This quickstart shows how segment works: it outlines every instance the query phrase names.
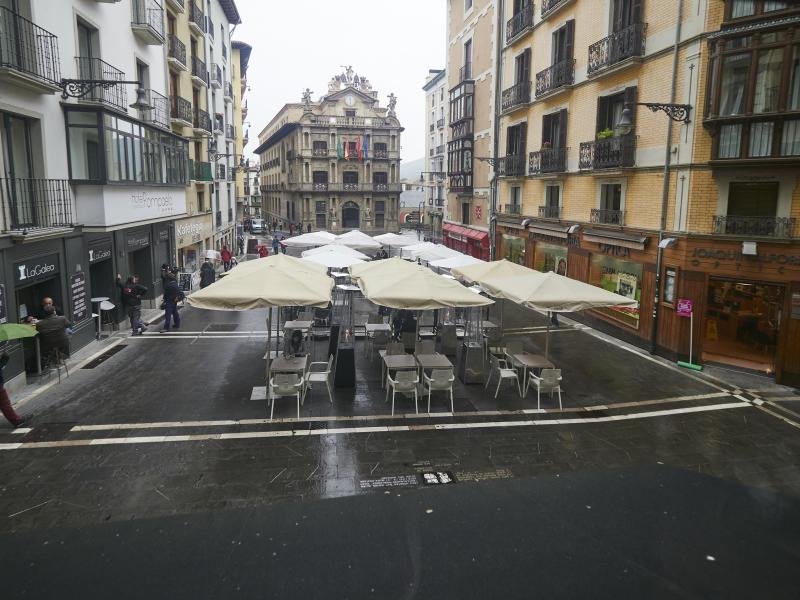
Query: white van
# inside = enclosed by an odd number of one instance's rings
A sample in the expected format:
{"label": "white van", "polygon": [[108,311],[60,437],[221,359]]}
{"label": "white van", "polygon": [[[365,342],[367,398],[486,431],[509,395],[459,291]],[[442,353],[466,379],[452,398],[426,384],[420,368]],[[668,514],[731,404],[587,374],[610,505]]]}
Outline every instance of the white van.
{"label": "white van", "polygon": [[251,233],[264,233],[264,223],[263,219],[251,219]]}

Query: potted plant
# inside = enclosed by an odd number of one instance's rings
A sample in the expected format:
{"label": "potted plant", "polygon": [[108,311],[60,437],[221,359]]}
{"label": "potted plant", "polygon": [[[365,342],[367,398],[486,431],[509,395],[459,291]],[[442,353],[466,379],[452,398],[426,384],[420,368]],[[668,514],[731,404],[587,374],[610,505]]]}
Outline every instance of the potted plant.
{"label": "potted plant", "polygon": [[598,140],[603,140],[609,138],[614,137],[615,134],[613,130],[609,128],[605,128],[597,133],[596,138]]}

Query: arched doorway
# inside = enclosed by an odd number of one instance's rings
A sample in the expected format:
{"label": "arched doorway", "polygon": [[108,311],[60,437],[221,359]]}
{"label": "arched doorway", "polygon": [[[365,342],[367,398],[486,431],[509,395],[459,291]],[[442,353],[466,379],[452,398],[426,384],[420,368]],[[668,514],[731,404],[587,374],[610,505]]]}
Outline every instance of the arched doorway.
{"label": "arched doorway", "polygon": [[342,228],[347,229],[355,229],[359,228],[360,220],[360,207],[354,202],[350,201],[344,203],[342,207]]}

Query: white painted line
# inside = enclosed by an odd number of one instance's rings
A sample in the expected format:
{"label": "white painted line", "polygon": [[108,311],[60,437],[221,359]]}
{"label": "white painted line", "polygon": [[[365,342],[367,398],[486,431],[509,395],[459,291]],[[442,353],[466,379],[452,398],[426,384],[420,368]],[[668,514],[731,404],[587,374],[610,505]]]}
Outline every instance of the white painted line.
{"label": "white painted line", "polygon": [[33,430],[29,427],[21,427],[15,429],[10,432],[13,434],[26,434]]}
{"label": "white painted line", "polygon": [[762,406],[758,406],[757,408],[762,411],[772,416],[777,418],[794,427],[800,429],[800,423],[796,422],[795,421],[777,413]]}

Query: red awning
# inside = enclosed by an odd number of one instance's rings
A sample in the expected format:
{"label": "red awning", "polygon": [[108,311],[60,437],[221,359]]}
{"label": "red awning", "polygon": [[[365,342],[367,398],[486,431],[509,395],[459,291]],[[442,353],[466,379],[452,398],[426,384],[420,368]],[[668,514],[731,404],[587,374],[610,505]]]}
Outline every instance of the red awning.
{"label": "red awning", "polygon": [[484,241],[488,239],[488,232],[478,230],[462,226],[449,223],[445,223],[442,228],[444,232],[450,233],[474,240]]}

